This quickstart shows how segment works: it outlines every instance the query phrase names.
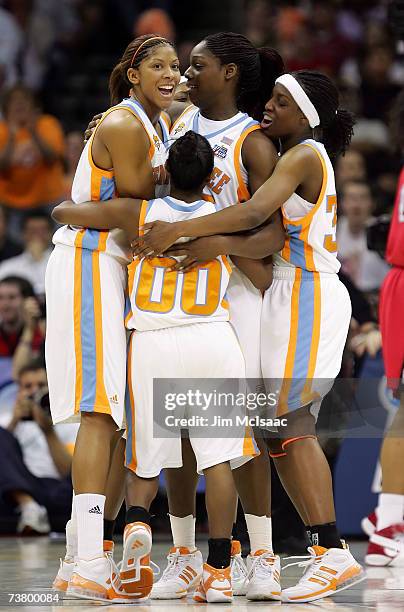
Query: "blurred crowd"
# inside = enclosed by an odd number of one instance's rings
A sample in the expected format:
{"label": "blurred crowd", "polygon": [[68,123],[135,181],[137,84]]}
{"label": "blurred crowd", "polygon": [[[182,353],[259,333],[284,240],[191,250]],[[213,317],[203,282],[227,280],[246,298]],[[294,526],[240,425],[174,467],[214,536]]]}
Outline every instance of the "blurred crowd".
{"label": "blurred crowd", "polygon": [[[342,275],[355,304],[349,348],[354,363],[368,350],[374,356],[380,347],[377,325],[378,291],[389,268],[381,255],[367,247],[366,229],[375,217],[390,212],[393,206],[397,180],[402,160],[394,147],[389,120],[391,106],[404,84],[404,63],[388,18],[388,0],[312,0],[278,1],[272,0],[222,1],[220,9],[224,15],[218,28],[213,1],[207,0],[192,15],[186,2],[123,0],[0,0],[0,429],[20,440],[23,462],[38,431],[47,460],[35,468],[35,479],[51,478],[64,483],[68,469],[68,459],[61,461],[59,447],[52,436],[62,439],[33,407],[35,403],[30,389],[24,394],[24,379],[38,359],[42,361],[46,319],[44,280],[54,227],[50,215],[51,208],[69,195],[75,169],[83,147],[83,132],[92,115],[108,107],[107,74],[126,45],[135,35],[154,32],[176,41],[183,72],[187,68],[190,49],[206,34],[221,29],[242,31],[255,45],[275,47],[282,55],[289,71],[306,68],[324,71],[337,82],[342,92],[344,104],[358,115],[353,144],[336,165],[339,217],[337,232]],[[42,493],[35,499],[38,482],[27,499],[15,497],[10,502],[20,505],[35,503],[52,511],[53,506]],[[49,516],[40,516],[36,510],[36,530],[49,531]],[[21,403],[22,396],[32,403],[26,423]],[[22,433],[29,420],[32,436]],[[19,520],[19,530],[24,531],[24,521]],[[346,373],[358,372],[353,365]]]}

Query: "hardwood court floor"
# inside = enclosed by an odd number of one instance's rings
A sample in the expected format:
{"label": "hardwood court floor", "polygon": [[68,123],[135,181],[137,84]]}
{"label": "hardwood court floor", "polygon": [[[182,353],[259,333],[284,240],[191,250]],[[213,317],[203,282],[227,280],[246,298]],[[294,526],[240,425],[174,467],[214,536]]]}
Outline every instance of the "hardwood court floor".
{"label": "hardwood court floor", "polygon": [[[90,612],[100,608],[104,612],[116,612],[122,609],[133,608],[133,605],[100,605],[88,601],[73,599],[66,599],[61,603],[46,604],[41,606],[9,604],[9,593],[36,593],[41,596],[54,594],[49,588],[58,568],[59,558],[63,556],[65,546],[63,541],[54,541],[46,537],[33,539],[23,538],[0,538],[0,610],[30,610],[34,607],[41,611]],[[310,611],[347,612],[362,610],[385,612],[404,611],[404,568],[367,568],[367,580],[334,596],[309,604],[283,604],[276,602],[249,602],[243,597],[235,597],[233,605],[210,605],[213,611],[229,610],[233,607],[239,612],[251,612],[258,607],[262,609],[275,610],[281,607],[281,612],[306,612]],[[172,601],[153,601],[135,606],[137,612],[147,612],[168,610],[173,612],[179,609],[195,612],[204,609],[205,605],[182,600]],[[153,548],[153,560],[164,570],[168,544],[156,542]],[[283,585],[290,586],[303,571],[295,566],[286,570],[282,575]],[[358,560],[362,562],[366,547],[364,543],[352,543],[351,549]],[[118,561],[122,546],[117,545],[115,557]],[[206,542],[200,542],[200,548],[206,556]]]}

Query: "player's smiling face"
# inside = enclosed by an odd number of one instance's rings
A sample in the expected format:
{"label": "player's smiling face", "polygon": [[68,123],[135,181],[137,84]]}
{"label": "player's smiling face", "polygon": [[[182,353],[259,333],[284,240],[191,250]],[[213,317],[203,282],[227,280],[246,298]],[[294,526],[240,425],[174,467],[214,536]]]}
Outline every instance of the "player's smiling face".
{"label": "player's smiling face", "polygon": [[307,122],[301,120],[305,117],[289,92],[282,84],[276,84],[272,92],[272,96],[265,106],[263,118],[261,122],[261,128],[265,131],[266,135],[272,138],[281,138],[296,134],[303,130]]}
{"label": "player's smiling face", "polygon": [[153,104],[159,109],[164,110],[170,106],[174,98],[174,94],[181,77],[179,67],[179,61],[175,51],[171,46],[165,45],[157,47],[143,60],[138,68],[128,70],[128,76],[134,87],[135,94],[142,96],[149,102]]}
{"label": "player's smiling face", "polygon": [[185,74],[189,90],[189,97],[191,102],[202,109],[208,106],[210,106],[222,89],[225,82],[225,67],[206,47],[203,41],[197,45],[193,49],[190,56],[190,65]]}

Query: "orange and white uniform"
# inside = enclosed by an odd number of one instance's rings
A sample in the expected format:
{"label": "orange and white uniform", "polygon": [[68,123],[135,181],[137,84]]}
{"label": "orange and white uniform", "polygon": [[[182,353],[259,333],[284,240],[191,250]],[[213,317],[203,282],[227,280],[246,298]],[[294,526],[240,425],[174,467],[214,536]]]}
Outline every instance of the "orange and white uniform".
{"label": "orange and white uniform", "polygon": [[[49,260],[46,275],[47,330],[45,347],[52,416],[54,423],[79,420],[81,411],[109,413],[120,428],[123,424],[126,362],[126,336],[124,324],[125,296],[127,281],[127,265],[131,259],[131,254],[122,240],[122,234],[118,230],[104,231],[63,226],[54,233],[53,241],[55,248]],[[78,164],[72,188],[72,199],[76,202],[107,200],[117,196],[114,174],[114,169],[104,170],[95,165],[92,155],[92,147],[95,131],[84,149]],[[161,171],[167,156],[164,145],[140,104],[133,99],[125,99],[118,105],[108,110],[100,121],[117,109],[125,108],[142,124],[149,137],[150,143],[149,155],[156,179],[165,173]],[[165,185],[156,185],[156,192],[164,195]]]}
{"label": "orange and white uniform", "polygon": [[[247,201],[251,196],[248,189],[248,174],[242,160],[242,146],[247,136],[253,131],[260,129],[259,124],[245,113],[239,112],[231,118],[223,121],[216,121],[205,118],[196,106],[189,106],[171,127],[171,139],[178,139],[190,129],[207,138],[214,152],[214,168],[210,181],[204,191],[204,198],[215,203],[216,211],[237,203]],[[230,320],[235,330],[242,348],[246,363],[246,378],[261,379],[260,352],[260,323],[262,303],[262,294],[239,269],[234,266],[227,293],[230,307]]]}
{"label": "orange and white uniform", "polygon": [[[165,406],[165,400],[159,389],[159,379],[170,381],[170,391],[179,392],[174,379],[205,379],[208,389],[220,388],[221,382],[213,383],[213,379],[245,379],[244,359],[236,336],[229,322],[229,313],[226,294],[231,269],[225,257],[221,256],[183,274],[169,269],[177,260],[163,256],[149,260],[136,258],[129,267],[129,288],[131,311],[126,318],[128,328],[133,330],[129,346],[127,408],[126,412],[127,432],[126,465],[142,478],[157,476],[163,468],[182,467],[181,439],[170,417],[180,418],[178,412],[172,413]],[[189,427],[189,435],[196,458],[198,472],[224,461],[230,461],[233,468],[238,467],[258,453],[250,429],[243,426],[231,429],[233,437],[211,437],[214,412],[199,408],[196,413],[209,419],[202,427]],[[204,200],[188,203],[169,197],[143,202],[139,225],[156,220],[172,222],[190,219],[215,212],[214,204]],[[192,406],[187,404],[180,411],[182,416],[187,417]]]}
{"label": "orange and white uniform", "polygon": [[312,413],[318,412],[322,399],[331,387],[334,379],[339,372],[351,316],[351,305],[348,292],[337,276],[340,265],[337,259],[336,226],[337,218],[337,204],[334,173],[330,160],[323,144],[310,139],[298,145],[311,147],[320,158],[323,170],[323,180],[320,194],[315,204],[310,203],[295,193],[284,203],[281,209],[287,236],[283,250],[274,257],[274,268],[273,283],[264,296],[261,331],[261,359],[263,376],[268,386],[280,392],[277,414],[283,414],[313,402]]}

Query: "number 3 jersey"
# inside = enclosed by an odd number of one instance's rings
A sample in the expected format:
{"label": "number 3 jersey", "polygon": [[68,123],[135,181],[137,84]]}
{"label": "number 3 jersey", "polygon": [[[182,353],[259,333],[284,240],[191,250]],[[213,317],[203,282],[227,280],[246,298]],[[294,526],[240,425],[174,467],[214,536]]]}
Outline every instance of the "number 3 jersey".
{"label": "number 3 jersey", "polygon": [[[146,331],[204,322],[229,321],[229,310],[227,301],[225,296],[231,272],[231,268],[225,256],[221,256],[202,264],[188,272],[182,273],[170,269],[178,260],[172,257],[163,256],[150,259],[136,259],[128,266],[129,276],[128,286],[130,301],[130,310],[125,319],[127,328],[139,331]],[[188,203],[167,195],[167,197],[142,202],[140,218],[140,225],[157,220],[172,222],[182,221],[214,213],[216,208],[213,203],[204,200]]]}
{"label": "number 3 jersey", "polygon": [[340,267],[337,257],[336,227],[337,219],[337,202],[334,173],[331,162],[323,144],[313,140],[309,139],[302,142],[301,145],[308,146],[315,150],[321,162],[323,171],[323,179],[320,193],[315,204],[308,202],[295,192],[281,207],[286,237],[285,244],[280,254],[274,255],[274,265],[300,268],[312,272],[337,273]]}

